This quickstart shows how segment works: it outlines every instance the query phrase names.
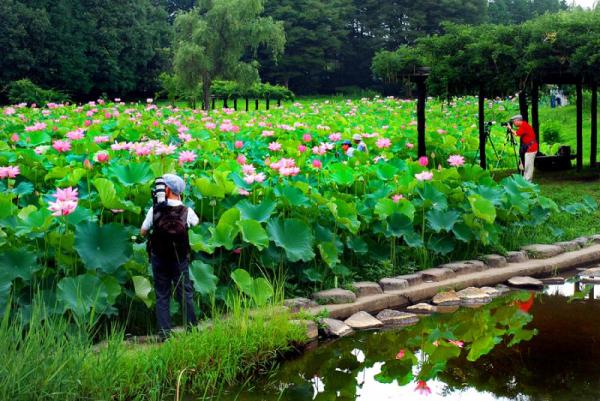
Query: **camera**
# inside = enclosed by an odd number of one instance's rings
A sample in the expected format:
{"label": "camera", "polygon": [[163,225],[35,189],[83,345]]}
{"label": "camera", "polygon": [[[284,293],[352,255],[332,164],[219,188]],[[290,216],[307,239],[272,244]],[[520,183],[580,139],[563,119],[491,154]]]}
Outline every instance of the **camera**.
{"label": "camera", "polygon": [[154,186],[152,190],[152,194],[153,204],[156,205],[166,202],[166,184],[162,176],[156,178],[154,182]]}
{"label": "camera", "polygon": [[502,122],[501,125],[503,127],[510,127],[508,126],[512,125],[510,121],[508,122]]}

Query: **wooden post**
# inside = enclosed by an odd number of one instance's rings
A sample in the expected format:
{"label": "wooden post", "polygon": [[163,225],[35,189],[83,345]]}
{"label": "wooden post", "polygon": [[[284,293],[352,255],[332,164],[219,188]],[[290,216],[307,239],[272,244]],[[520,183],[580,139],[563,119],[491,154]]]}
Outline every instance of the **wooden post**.
{"label": "wooden post", "polygon": [[223,101],[223,108],[228,108],[228,99],[226,96]]}
{"label": "wooden post", "polygon": [[577,172],[581,171],[583,166],[583,147],[582,134],[583,112],[583,105],[582,84],[580,78],[576,85],[576,92],[577,96],[576,103],[576,108],[577,122],[576,129],[577,151],[577,160],[576,158],[577,166]]}
{"label": "wooden post", "polygon": [[277,106],[278,108],[281,107],[281,98],[278,98],[277,101]]}
{"label": "wooden post", "polygon": [[484,104],[485,100],[484,95],[483,86],[480,86],[478,96],[478,114],[479,136],[479,147],[480,161],[480,165],[483,169],[487,169],[486,150],[485,124],[484,108]]}
{"label": "wooden post", "polygon": [[257,99],[259,98],[255,99],[255,110],[258,110],[259,106],[259,99]]}
{"label": "wooden post", "polygon": [[425,118],[426,96],[426,92],[425,77],[417,77],[416,81],[417,87],[417,120],[418,142],[418,157],[426,156],[425,128],[426,122]]}
{"label": "wooden post", "polygon": [[212,100],[211,104],[212,103],[211,107],[214,111],[215,107],[215,104],[216,98],[214,97],[213,96]]}
{"label": "wooden post", "polygon": [[535,133],[537,142],[540,143],[540,131],[538,107],[539,105],[539,85],[537,81],[534,81],[532,89],[531,110],[532,123],[532,127]]}
{"label": "wooden post", "polygon": [[249,100],[247,96],[245,99],[245,111],[248,112],[249,110]]}
{"label": "wooden post", "polygon": [[526,93],[523,89],[519,94],[519,105],[520,113],[525,121],[529,122],[528,110],[527,97]]}
{"label": "wooden post", "polygon": [[597,83],[592,81],[591,88],[591,132],[590,167],[596,167],[597,163],[597,112],[598,114],[597,105]]}
{"label": "wooden post", "polygon": [[237,110],[237,98],[234,98],[234,110],[238,111]]}
{"label": "wooden post", "polygon": [[266,110],[269,110],[270,106],[270,99],[267,95],[265,102],[266,106]]}

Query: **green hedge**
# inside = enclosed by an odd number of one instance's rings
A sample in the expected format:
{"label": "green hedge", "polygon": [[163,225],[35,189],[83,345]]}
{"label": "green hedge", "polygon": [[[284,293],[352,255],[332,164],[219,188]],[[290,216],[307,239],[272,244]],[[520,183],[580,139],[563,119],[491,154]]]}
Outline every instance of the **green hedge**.
{"label": "green hedge", "polygon": [[68,96],[60,91],[49,89],[44,89],[35,84],[30,79],[21,79],[10,83],[7,85],[6,90],[7,97],[10,103],[15,104],[23,103],[32,104],[34,103],[38,105],[43,106],[50,102],[63,103],[69,100]]}

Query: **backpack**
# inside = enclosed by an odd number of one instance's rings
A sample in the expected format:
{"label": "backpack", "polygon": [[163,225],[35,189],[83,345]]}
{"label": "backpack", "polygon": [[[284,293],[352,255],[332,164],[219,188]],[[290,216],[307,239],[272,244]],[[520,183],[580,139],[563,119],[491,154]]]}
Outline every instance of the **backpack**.
{"label": "backpack", "polygon": [[161,204],[154,207],[153,214],[153,227],[148,246],[151,255],[154,255],[161,260],[168,261],[175,261],[179,263],[189,258],[190,250],[188,230],[187,222],[188,208],[182,205],[176,206],[169,206],[165,204]]}

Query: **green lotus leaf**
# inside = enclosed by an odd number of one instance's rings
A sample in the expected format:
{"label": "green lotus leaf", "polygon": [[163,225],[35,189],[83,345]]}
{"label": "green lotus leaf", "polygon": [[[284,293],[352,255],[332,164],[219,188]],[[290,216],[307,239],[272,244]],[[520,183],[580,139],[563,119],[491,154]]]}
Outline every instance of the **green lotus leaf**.
{"label": "green lotus leaf", "polygon": [[260,277],[253,280],[252,298],[257,306],[262,306],[266,305],[268,301],[274,294],[273,288],[269,282],[264,278]]}
{"label": "green lotus leaf", "polygon": [[423,187],[419,187],[417,190],[418,195],[424,208],[434,208],[440,210],[445,210],[448,206],[447,199],[445,195],[441,192],[436,189],[431,183],[425,183]]}
{"label": "green lotus leaf", "polygon": [[148,308],[152,307],[154,302],[151,297],[151,295],[153,288],[151,282],[146,277],[140,276],[133,276],[132,279],[134,287],[135,294],[137,298],[138,298],[144,302]]}
{"label": "green lotus leaf", "polygon": [[339,253],[337,248],[334,242],[326,242],[318,244],[318,248],[320,252],[321,257],[329,267],[332,267],[339,263]]}
{"label": "green lotus leaf", "polygon": [[383,198],[378,200],[375,206],[375,213],[383,220],[395,213],[405,214],[411,222],[414,218],[415,208],[410,201],[405,199],[401,199],[397,202],[395,202],[391,199],[387,198]]}
{"label": "green lotus leaf", "polygon": [[14,187],[11,192],[16,195],[19,196],[23,196],[28,195],[34,192],[34,185],[30,182],[24,181],[22,181]]}
{"label": "green lotus leaf", "polygon": [[477,360],[482,356],[490,352],[495,346],[497,343],[501,342],[501,338],[495,337],[492,335],[488,334],[479,337],[474,340],[470,347],[470,351],[467,356],[467,360],[473,362]]}
{"label": "green lotus leaf", "polygon": [[13,195],[5,193],[0,193],[0,219],[3,219],[13,215],[13,214],[17,212],[17,208],[14,204],[12,200]]}
{"label": "green lotus leaf", "polygon": [[230,276],[241,291],[249,296],[251,294],[253,285],[253,279],[249,273],[245,270],[240,268],[233,271]]}
{"label": "green lotus leaf", "polygon": [[77,318],[81,319],[85,317],[93,311],[95,315],[100,315],[107,312],[111,305],[108,301],[109,294],[106,287],[98,277],[90,274],[85,274],[74,277],[65,277],[58,282],[57,289],[57,298],[62,304],[65,311],[70,310]]}
{"label": "green lotus leaf", "polygon": [[269,246],[269,238],[265,230],[258,221],[254,220],[241,220],[237,222],[237,224],[241,231],[243,240],[254,245],[260,250],[261,250]]}
{"label": "green lotus leaf", "polygon": [[195,291],[202,295],[209,295],[214,293],[217,289],[218,277],[214,275],[214,271],[213,267],[199,260],[196,260],[191,263],[189,270]]}
{"label": "green lotus leaf", "polygon": [[322,282],[323,278],[323,273],[319,271],[314,268],[309,268],[302,271],[304,277],[309,281],[315,283]]}
{"label": "green lotus leaf", "polygon": [[216,247],[222,246],[229,250],[233,249],[234,244],[233,244],[240,230],[237,223],[240,219],[240,212],[237,208],[233,207],[222,214],[217,225],[210,228],[212,234],[211,241]]}
{"label": "green lotus leaf", "polygon": [[398,171],[398,168],[390,164],[384,163],[378,163],[374,169],[377,177],[382,180],[387,181],[388,181],[394,178]]}
{"label": "green lotus leaf", "polygon": [[399,213],[393,213],[388,219],[388,228],[391,234],[396,237],[403,237],[414,233],[413,224],[409,217],[403,214]]}
{"label": "green lotus leaf", "polygon": [[277,192],[279,196],[280,201],[286,204],[293,206],[310,206],[310,201],[300,189],[294,186],[286,185],[278,188]]}
{"label": "green lotus leaf", "polygon": [[337,264],[333,266],[332,265],[331,269],[333,273],[337,276],[346,277],[350,276],[352,273],[350,269],[346,266],[342,264]]}
{"label": "green lotus leaf", "polygon": [[112,177],[116,177],[123,185],[130,186],[141,184],[145,184],[152,180],[154,176],[149,164],[144,162],[139,163],[133,162],[122,164],[113,164],[109,169]]}
{"label": "green lotus leaf", "polygon": [[123,226],[115,223],[106,224],[102,226],[95,223],[87,223],[76,226],[75,237],[75,248],[88,270],[99,270],[109,274],[113,273],[128,260],[132,253],[132,249],[128,233]]}
{"label": "green lotus leaf", "polygon": [[471,241],[475,239],[475,236],[472,229],[465,223],[463,222],[458,222],[453,226],[452,231],[456,238],[461,241],[466,242],[467,242]]}
{"label": "green lotus leaf", "polygon": [[212,243],[211,238],[208,234],[208,230],[202,226],[200,229],[196,229],[188,231],[189,237],[190,245],[193,251],[197,252],[201,251],[209,254],[213,253],[216,245]]}
{"label": "green lotus leaf", "polygon": [[97,178],[93,180],[94,186],[97,190],[99,194],[102,205],[108,209],[122,209],[130,211],[138,215],[141,211],[141,208],[128,201],[125,201],[119,198],[113,182],[104,178]]}
{"label": "green lotus leaf", "polygon": [[460,215],[457,211],[443,211],[435,209],[427,211],[426,215],[427,223],[430,228],[437,233],[443,230],[448,232],[451,231],[454,225],[459,219]]}
{"label": "green lotus leaf", "polygon": [[436,253],[436,254],[445,255],[453,251],[455,247],[454,242],[451,237],[447,236],[434,236],[428,241],[427,246],[428,249]]}
{"label": "green lotus leaf", "polygon": [[285,250],[287,258],[292,262],[296,262],[300,260],[304,261],[308,261],[313,259],[315,255],[312,249],[313,243],[313,235],[308,226],[301,220],[295,218],[285,219],[286,220],[276,219],[270,220],[267,225],[267,230],[271,238],[277,245]]}
{"label": "green lotus leaf", "polygon": [[476,217],[481,219],[491,224],[495,221],[496,217],[496,210],[492,202],[484,198],[479,195],[472,195],[468,197],[468,199],[473,213]]}
{"label": "green lotus leaf", "polygon": [[203,196],[210,197],[220,198],[220,199],[225,197],[225,190],[217,184],[211,182],[209,178],[205,177],[199,177],[194,183],[195,187],[197,187],[199,191]]}
{"label": "green lotus leaf", "polygon": [[345,164],[338,163],[336,164],[330,164],[329,170],[331,175],[330,175],[334,182],[339,185],[344,186],[348,186],[354,183],[355,178],[353,169]]}
{"label": "green lotus leaf", "polygon": [[0,273],[3,278],[3,282],[9,282],[17,278],[21,278],[23,281],[28,282],[32,279],[33,274],[41,269],[41,267],[37,262],[37,255],[34,253],[25,249],[10,249],[0,253]]}
{"label": "green lotus leaf", "polygon": [[270,199],[264,199],[260,204],[256,205],[252,204],[249,200],[244,200],[237,203],[236,207],[240,210],[242,219],[248,220],[252,219],[262,223],[267,221],[270,217],[275,209],[276,209],[277,203]]}
{"label": "green lotus leaf", "polygon": [[355,253],[360,254],[364,254],[368,252],[369,248],[368,249],[368,245],[361,237],[355,236],[357,237],[350,237],[348,238],[346,243],[347,247],[355,252]]}
{"label": "green lotus leaf", "polygon": [[12,284],[11,282],[3,282],[1,278],[1,273],[0,276],[0,317],[2,317],[6,311],[7,306],[11,292]]}
{"label": "green lotus leaf", "polygon": [[329,208],[336,220],[339,224],[346,227],[351,233],[356,234],[360,227],[360,222],[358,218],[356,207],[354,204],[344,201],[340,199],[335,199],[327,204]]}

